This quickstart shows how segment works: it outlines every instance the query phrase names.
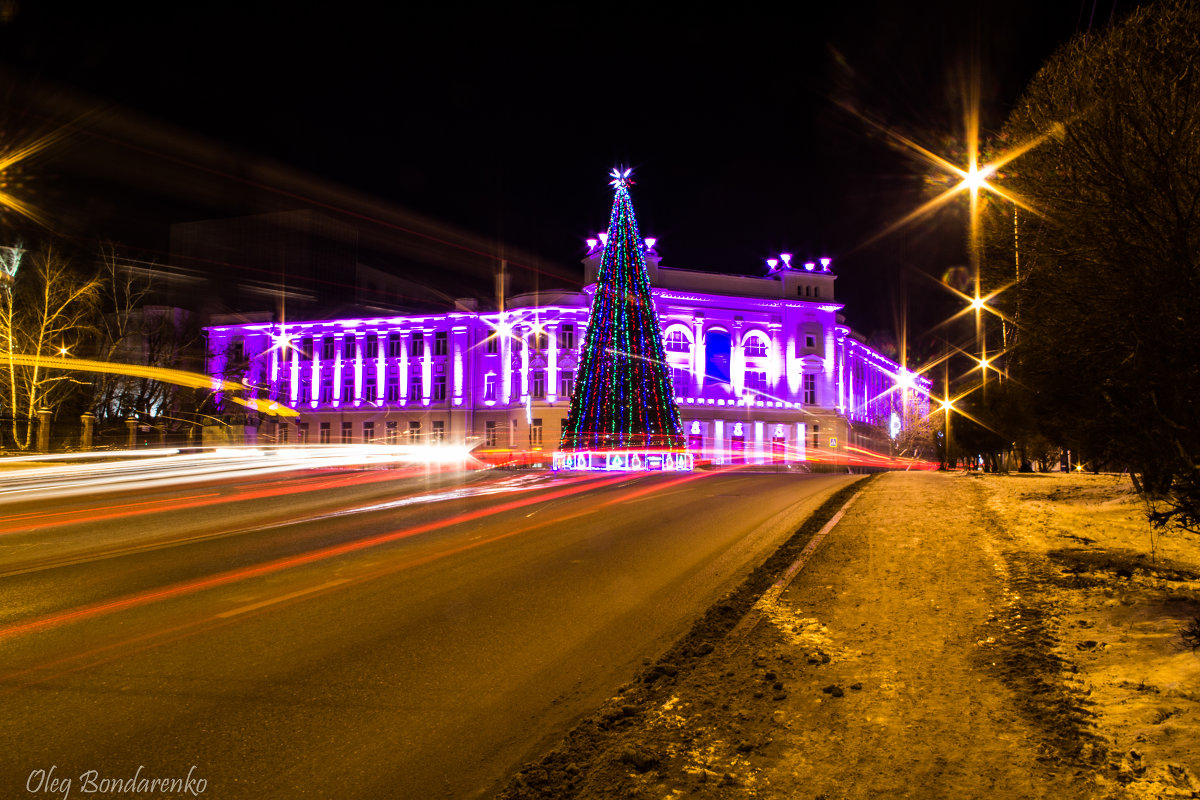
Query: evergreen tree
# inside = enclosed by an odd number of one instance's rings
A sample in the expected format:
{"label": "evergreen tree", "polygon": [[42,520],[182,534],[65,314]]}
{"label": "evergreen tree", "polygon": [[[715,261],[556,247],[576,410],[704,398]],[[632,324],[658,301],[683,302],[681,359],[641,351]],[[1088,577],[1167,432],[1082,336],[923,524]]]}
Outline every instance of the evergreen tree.
{"label": "evergreen tree", "polygon": [[645,244],[639,233],[630,195],[630,170],[612,170],[615,195],[576,383],[559,448],[568,451],[636,448],[643,449],[684,449],[685,441],[663,348],[661,329],[651,295],[645,260]]}

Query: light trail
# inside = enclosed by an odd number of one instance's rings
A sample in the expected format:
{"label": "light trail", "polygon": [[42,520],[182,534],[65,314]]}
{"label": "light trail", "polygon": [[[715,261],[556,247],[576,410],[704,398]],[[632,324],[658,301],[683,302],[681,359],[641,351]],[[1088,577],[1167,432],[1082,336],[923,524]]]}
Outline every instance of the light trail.
{"label": "light trail", "polygon": [[[403,529],[323,548],[299,555],[273,560],[266,563],[230,571],[211,576],[88,606],[70,612],[60,612],[26,622],[0,628],[0,641],[145,605],[154,602],[192,594],[202,591],[373,548],[429,532],[486,518],[493,515],[519,509],[532,504],[574,495],[626,479],[625,475],[596,479],[589,476],[559,482],[569,484],[564,488],[531,498],[524,498]],[[583,485],[569,485],[578,482]]]}
{"label": "light trail", "polygon": [[[586,506],[577,506],[569,513],[513,529],[497,535],[382,566],[336,582],[327,582],[256,602],[253,609],[244,606],[225,611],[160,630],[140,634],[115,642],[110,642],[84,651],[74,652],[67,656],[0,676],[0,685],[9,685],[0,695],[12,693],[28,686],[47,681],[64,674],[80,671],[238,622],[246,618],[272,612],[304,600],[327,594],[337,588],[359,585],[431,563],[552,525],[557,525],[595,512],[606,505],[604,501],[596,500]],[[607,487],[620,478],[607,478],[599,483]],[[574,482],[594,480],[594,475],[570,480]],[[34,680],[21,680],[35,674]],[[542,502],[543,497],[532,502]]]}
{"label": "light trail", "polygon": [[[133,464],[125,460],[16,470],[0,475],[0,504],[36,499],[55,499],[100,493],[196,484],[200,480],[218,480],[321,469],[342,468],[358,469],[398,465],[432,469],[448,467],[469,468],[476,464],[468,449],[449,446],[329,446],[273,449],[222,449],[211,452],[139,459]],[[114,456],[124,459],[127,453],[94,454],[91,458]],[[0,461],[1,465],[25,460],[18,458]]]}

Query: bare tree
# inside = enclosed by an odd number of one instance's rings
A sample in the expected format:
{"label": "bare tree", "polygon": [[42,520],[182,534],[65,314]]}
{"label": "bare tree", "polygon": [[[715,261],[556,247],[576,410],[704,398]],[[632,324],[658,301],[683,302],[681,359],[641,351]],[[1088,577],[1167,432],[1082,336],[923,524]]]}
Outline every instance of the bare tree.
{"label": "bare tree", "polygon": [[1016,322],[1012,372],[1028,391],[1028,407],[1047,434],[1075,452],[1127,466],[1153,506],[1152,521],[1200,530],[1200,375],[1195,366],[1200,347],[1200,4],[1193,0],[1170,0],[1139,8],[1118,26],[1071,41],[1045,64],[1008,121],[1004,133],[1012,144],[1043,138],[1043,142],[1006,167],[999,178],[1037,213],[1002,208],[992,221],[988,264],[1007,273],[995,276],[996,284],[1017,281],[1017,289],[998,302]]}
{"label": "bare tree", "polygon": [[[133,265],[121,259],[112,247],[105,247],[101,255],[102,311],[97,320],[98,331],[96,357],[102,361],[157,367],[180,367],[201,337],[192,315],[180,309],[150,303],[155,289],[155,265]],[[93,408],[100,426],[111,425],[139,413],[155,417],[169,414],[181,400],[181,386],[154,378],[115,374],[102,374],[94,382]]]}
{"label": "bare tree", "polygon": [[69,262],[52,248],[33,254],[0,290],[0,386],[9,422],[11,442],[19,449],[28,449],[34,436],[33,422],[39,410],[55,410],[82,387],[78,380],[60,369],[51,369],[35,361],[31,364],[20,364],[13,356],[54,357],[76,354],[95,332],[94,319],[100,292],[100,281],[97,277],[80,274]]}

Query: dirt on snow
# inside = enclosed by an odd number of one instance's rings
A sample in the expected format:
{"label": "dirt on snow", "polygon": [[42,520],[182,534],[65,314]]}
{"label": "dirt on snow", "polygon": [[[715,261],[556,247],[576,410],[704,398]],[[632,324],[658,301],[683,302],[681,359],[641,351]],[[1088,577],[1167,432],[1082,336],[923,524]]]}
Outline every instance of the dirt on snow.
{"label": "dirt on snow", "polygon": [[[860,481],[832,498],[772,559],[707,614],[685,637],[570,733],[557,748],[513,777],[502,798],[925,798],[1200,798],[1200,653],[1189,649],[1180,631],[1200,616],[1200,537],[1180,532],[1153,536],[1143,509],[1125,476],[912,473],[884,474]],[[776,583],[820,528],[853,495],[852,503],[787,586]]]}

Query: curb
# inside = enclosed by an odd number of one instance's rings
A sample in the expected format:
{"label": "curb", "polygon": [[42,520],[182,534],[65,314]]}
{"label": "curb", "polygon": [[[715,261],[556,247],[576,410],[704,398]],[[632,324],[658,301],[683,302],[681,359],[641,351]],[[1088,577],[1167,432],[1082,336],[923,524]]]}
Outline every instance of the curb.
{"label": "curb", "polygon": [[727,639],[733,642],[740,642],[757,624],[762,619],[764,607],[778,599],[806,564],[823,540],[841,520],[846,512],[863,492],[860,487],[812,538],[791,565],[787,568],[779,579],[760,597],[746,614],[728,634]]}

